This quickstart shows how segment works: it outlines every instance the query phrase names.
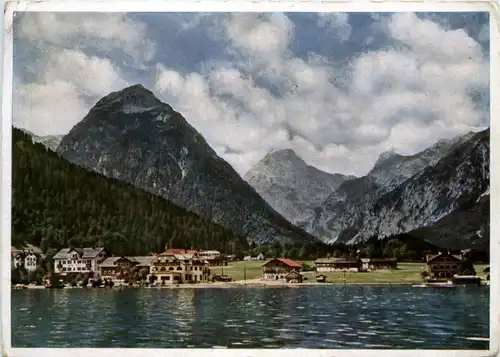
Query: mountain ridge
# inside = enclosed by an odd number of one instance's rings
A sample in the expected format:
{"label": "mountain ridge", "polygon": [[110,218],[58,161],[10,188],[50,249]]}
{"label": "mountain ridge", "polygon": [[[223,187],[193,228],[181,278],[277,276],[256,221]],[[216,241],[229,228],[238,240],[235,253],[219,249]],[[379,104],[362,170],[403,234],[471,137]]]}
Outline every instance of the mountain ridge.
{"label": "mountain ridge", "polygon": [[291,149],[283,149],[271,152],[267,154],[247,172],[244,178],[273,208],[293,223],[297,222],[311,214],[314,207],[321,202],[343,182],[352,177],[341,174],[332,174],[322,171],[307,163]]}
{"label": "mountain ridge", "polygon": [[273,209],[250,185],[244,181],[230,165],[216,154],[203,137],[181,114],[173,110],[171,106],[162,102],[150,91],[141,86],[136,85],[111,93],[99,100],[84,118],[72,128],[69,134],[65,136],[56,151],[71,162],[109,177],[123,180],[169,200],[189,210],[248,237],[252,241],[260,243],[269,242],[275,239],[297,242],[315,242],[316,238],[294,226]]}

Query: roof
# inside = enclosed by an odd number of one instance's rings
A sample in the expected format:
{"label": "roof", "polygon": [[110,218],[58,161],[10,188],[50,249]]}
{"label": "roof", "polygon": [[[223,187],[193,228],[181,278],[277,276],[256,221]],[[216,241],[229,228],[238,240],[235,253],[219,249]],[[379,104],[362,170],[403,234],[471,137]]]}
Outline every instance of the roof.
{"label": "roof", "polygon": [[450,257],[454,259],[452,260],[460,261],[462,260],[460,255],[454,255],[444,252],[446,253],[439,253],[436,255],[427,255],[426,258],[427,263],[429,263],[433,261],[438,258],[445,257]]}
{"label": "roof", "polygon": [[172,248],[168,249],[164,252],[159,255],[172,255],[187,254],[200,253],[198,252],[200,251],[191,249],[189,250],[177,248]]}
{"label": "roof", "polygon": [[296,267],[301,268],[302,266],[298,263],[290,259],[286,258],[276,258],[264,264],[263,266],[265,266],[270,263],[274,261],[278,261],[285,264],[290,267]]}
{"label": "roof", "polygon": [[105,249],[103,247],[99,247],[97,248],[64,248],[59,251],[53,258],[56,259],[69,259],[70,257],[70,252],[73,251],[77,251],[79,255],[80,258],[85,259],[94,258]]}
{"label": "roof", "polygon": [[151,262],[154,257],[152,256],[125,256],[121,257],[110,257],[103,261],[100,265],[100,267],[115,267],[116,262],[120,259],[123,258],[130,260],[131,262],[135,262],[139,266],[146,266],[150,265]]}
{"label": "roof", "polygon": [[315,261],[315,263],[338,264],[347,263],[357,263],[358,261],[357,259],[341,258],[320,258]]}
{"label": "roof", "polygon": [[397,259],[393,257],[389,258],[362,258],[361,261],[365,263],[382,263],[397,262]]}

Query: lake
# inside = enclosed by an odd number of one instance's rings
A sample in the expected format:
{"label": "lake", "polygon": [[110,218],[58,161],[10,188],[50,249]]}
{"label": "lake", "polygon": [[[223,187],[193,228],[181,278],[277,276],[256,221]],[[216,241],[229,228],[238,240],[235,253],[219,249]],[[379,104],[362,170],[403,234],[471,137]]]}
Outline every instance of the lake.
{"label": "lake", "polygon": [[409,286],[334,286],[330,285],[293,288],[274,288],[270,287],[205,289],[182,288],[172,289],[127,289],[120,291],[109,289],[12,290],[12,347],[92,347],[195,348],[229,347],[238,348],[382,348],[433,349],[488,349],[489,323],[489,287],[463,287],[447,289],[413,288]]}

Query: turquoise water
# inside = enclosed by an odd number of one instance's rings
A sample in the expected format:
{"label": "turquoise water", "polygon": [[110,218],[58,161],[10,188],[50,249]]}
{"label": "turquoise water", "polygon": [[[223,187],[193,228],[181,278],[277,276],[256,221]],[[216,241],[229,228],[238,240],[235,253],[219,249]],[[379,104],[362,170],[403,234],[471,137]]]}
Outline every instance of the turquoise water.
{"label": "turquoise water", "polygon": [[489,337],[489,287],[467,287],[451,289],[420,289],[407,286],[314,286],[297,288],[275,288],[267,287],[216,289],[127,289],[120,291],[109,289],[12,290],[12,347],[78,347],[207,348],[223,346],[232,348],[386,348],[433,349],[488,349],[488,341],[480,340]]}

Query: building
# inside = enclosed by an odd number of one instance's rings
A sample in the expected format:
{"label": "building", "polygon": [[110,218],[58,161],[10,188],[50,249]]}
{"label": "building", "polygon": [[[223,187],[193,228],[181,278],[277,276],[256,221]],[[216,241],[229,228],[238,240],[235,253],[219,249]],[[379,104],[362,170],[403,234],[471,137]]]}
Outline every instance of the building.
{"label": "building", "polygon": [[34,252],[30,251],[29,253],[24,256],[24,261],[23,261],[25,269],[29,272],[33,272],[36,270],[37,266],[38,257],[37,256]]}
{"label": "building", "polygon": [[303,278],[302,274],[294,270],[295,271],[290,271],[289,273],[285,275],[285,281],[288,283],[301,283],[303,282]]}
{"label": "building", "polygon": [[320,258],[315,261],[315,272],[358,272],[362,269],[362,264],[361,260],[357,259],[343,258]]}
{"label": "building", "polygon": [[90,273],[99,274],[99,266],[108,256],[108,252],[103,247],[81,248],[63,248],[53,257],[54,265],[54,273],[64,275],[76,273]]}
{"label": "building", "polygon": [[260,261],[265,259],[264,255],[261,251],[257,256],[253,257],[254,256],[246,256],[242,259],[245,261]]}
{"label": "building", "polygon": [[444,253],[440,253],[436,254],[427,254],[426,257],[427,269],[430,279],[451,279],[455,275],[460,273],[462,269],[462,263],[463,261],[461,255],[453,255],[448,252]]}
{"label": "building", "polygon": [[13,268],[23,267],[28,272],[32,272],[36,270],[39,257],[33,250],[19,250],[15,248],[11,247],[11,251],[12,263]]}
{"label": "building", "polygon": [[[293,260],[285,258],[276,258],[266,263],[262,267],[264,280],[287,280],[286,277],[289,273],[293,272],[300,273],[301,271],[301,265]],[[294,275],[295,279],[298,276]]]}
{"label": "building", "polygon": [[107,279],[116,280],[123,279],[128,274],[137,272],[139,274],[142,270],[146,273],[144,277],[149,278],[151,271],[151,263],[154,257],[154,256],[123,256],[119,257],[109,257],[102,262],[99,267],[99,273],[102,279]]}
{"label": "building", "polygon": [[366,271],[386,269],[387,270],[393,270],[397,269],[397,259],[395,258],[363,258],[361,259],[362,265],[362,270]]}
{"label": "building", "polygon": [[[198,251],[191,251],[170,249],[163,253],[156,255],[151,262],[151,273],[156,279],[158,283],[162,284],[201,283],[209,282],[210,274],[209,264],[206,260],[200,257]],[[182,251],[182,254],[173,254],[175,253],[179,253]]]}
{"label": "building", "polygon": [[203,250],[199,252],[199,256],[207,261],[210,266],[214,266],[227,265],[227,260],[222,257],[220,252],[215,250]]}

